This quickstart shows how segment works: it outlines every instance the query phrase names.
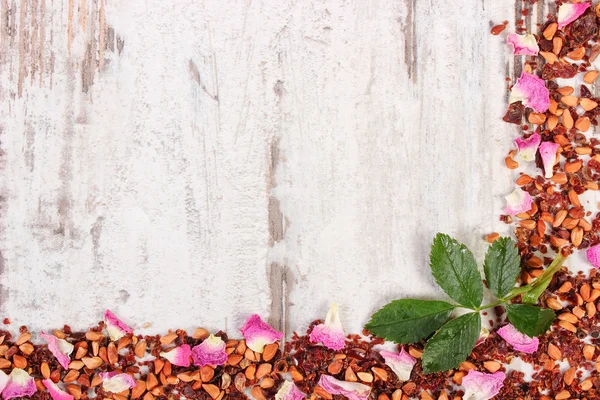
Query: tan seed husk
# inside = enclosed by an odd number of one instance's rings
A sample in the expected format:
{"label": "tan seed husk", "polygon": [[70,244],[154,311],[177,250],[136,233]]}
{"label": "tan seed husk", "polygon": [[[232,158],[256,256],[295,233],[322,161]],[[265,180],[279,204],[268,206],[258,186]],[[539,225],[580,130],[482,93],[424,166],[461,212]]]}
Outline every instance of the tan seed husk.
{"label": "tan seed husk", "polygon": [[571,241],[575,247],[579,247],[581,245],[583,237],[583,230],[581,227],[577,226],[571,232]]}
{"label": "tan seed husk", "polygon": [[583,354],[585,359],[588,360],[592,360],[594,356],[595,350],[595,346],[594,346],[590,344],[586,344],[583,349]]}
{"label": "tan seed husk", "polygon": [[585,49],[584,47],[580,47],[567,53],[567,57],[571,58],[573,60],[580,60],[584,57],[585,53]]}
{"label": "tan seed husk", "polygon": [[549,356],[555,360],[557,360],[561,359],[562,355],[562,354],[559,348],[555,345],[551,343],[548,344],[547,352]]}
{"label": "tan seed husk", "polygon": [[558,27],[558,25],[555,21],[547,26],[543,33],[543,36],[548,40],[552,40],[557,31]]}
{"label": "tan seed husk", "polygon": [[177,337],[177,334],[170,332],[172,333],[169,333],[160,338],[160,343],[164,345],[168,345],[172,343]]}
{"label": "tan seed husk", "polygon": [[265,361],[269,361],[274,358],[279,348],[279,344],[277,343],[271,343],[273,344],[266,345],[263,352],[263,358]]}
{"label": "tan seed husk", "polygon": [[196,328],[192,336],[193,336],[194,339],[205,339],[209,337],[210,335],[209,331],[203,328]]}
{"label": "tan seed husk", "polygon": [[553,227],[556,228],[560,226],[562,226],[561,225],[567,216],[568,213],[567,210],[561,210],[557,212],[553,223],[552,224]]}
{"label": "tan seed husk", "polygon": [[573,333],[575,333],[577,332],[577,328],[572,324],[566,321],[560,321],[559,320],[558,325],[564,329],[569,331]]}
{"label": "tan seed husk", "polygon": [[200,380],[203,382],[209,382],[213,379],[214,375],[214,369],[210,366],[206,365],[200,368]]}
{"label": "tan seed husk", "polygon": [[329,364],[329,365],[327,369],[330,375],[335,375],[342,371],[341,370],[343,367],[343,361],[341,360],[336,360]]}
{"label": "tan seed husk", "polygon": [[519,167],[519,166],[518,162],[514,161],[511,157],[506,157],[505,160],[505,164],[507,168],[511,169],[515,169]]}
{"label": "tan seed husk", "polygon": [[587,117],[579,117],[575,123],[575,128],[582,132],[586,132],[590,129],[591,125],[590,119]]}
{"label": "tan seed husk", "polygon": [[495,361],[485,361],[484,364],[483,363],[485,369],[490,372],[493,373],[497,372],[501,367],[501,365],[499,362]]}
{"label": "tan seed husk", "polygon": [[588,71],[584,76],[584,82],[588,83],[589,84],[593,84],[596,80],[598,77],[599,72],[597,71]]}
{"label": "tan seed husk", "polygon": [[359,379],[364,382],[371,383],[369,382],[373,382],[373,378],[374,379],[372,374],[367,372],[357,372],[356,374]]}
{"label": "tan seed husk", "polygon": [[142,358],[145,356],[146,350],[146,342],[145,340],[141,340],[136,344],[134,352],[135,354],[138,358]]}
{"label": "tan seed husk", "polygon": [[[562,117],[562,122],[564,126],[568,129],[571,129],[574,125],[574,121],[572,115],[568,109],[566,109],[563,114]],[[567,97],[571,97],[569,96],[564,96]]]}
{"label": "tan seed husk", "polygon": [[[210,396],[212,399],[216,399],[219,395],[220,394],[220,390],[216,385],[210,384],[203,384],[202,387]],[[258,399],[257,395],[255,397],[254,388],[252,391],[253,396]],[[264,400],[264,396],[263,394],[263,398]]]}
{"label": "tan seed husk", "polygon": [[573,314],[569,312],[565,312],[558,315],[557,319],[567,321],[573,324],[579,323],[578,322],[578,318]]}
{"label": "tan seed husk", "polygon": [[573,368],[570,368],[564,373],[563,378],[564,383],[568,386],[570,386],[572,383],[574,379],[576,371],[576,368],[572,367]]}
{"label": "tan seed husk", "polygon": [[547,63],[551,64],[555,63],[558,59],[557,55],[552,52],[540,51],[539,54],[544,58]]}
{"label": "tan seed husk", "polygon": [[345,381],[352,382],[357,382],[357,377],[352,367],[348,367],[345,372]]}

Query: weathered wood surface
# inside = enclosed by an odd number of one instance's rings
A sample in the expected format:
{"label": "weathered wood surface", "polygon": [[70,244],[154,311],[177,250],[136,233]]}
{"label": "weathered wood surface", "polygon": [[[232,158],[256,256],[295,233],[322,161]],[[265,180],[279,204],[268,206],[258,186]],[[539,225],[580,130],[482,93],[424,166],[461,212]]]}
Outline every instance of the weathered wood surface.
{"label": "weathered wood surface", "polygon": [[[0,315],[38,330],[67,322],[80,329],[98,320],[107,306],[139,326],[150,321],[154,331],[202,325],[212,329],[235,328],[253,311],[288,331],[304,328],[310,320],[323,316],[332,300],[340,303],[346,328],[358,332],[372,310],[396,297],[439,295],[428,272],[428,249],[435,231],[452,233],[482,254],[482,234],[507,229],[498,221],[504,194],[512,190],[511,175],[502,164],[516,132],[500,120],[505,108],[507,77],[519,72],[501,38],[489,35],[490,26],[505,19],[513,21],[522,4],[511,1],[424,1],[260,0],[227,1],[0,0],[1,290]],[[548,11],[538,3],[527,20],[530,26]]]}

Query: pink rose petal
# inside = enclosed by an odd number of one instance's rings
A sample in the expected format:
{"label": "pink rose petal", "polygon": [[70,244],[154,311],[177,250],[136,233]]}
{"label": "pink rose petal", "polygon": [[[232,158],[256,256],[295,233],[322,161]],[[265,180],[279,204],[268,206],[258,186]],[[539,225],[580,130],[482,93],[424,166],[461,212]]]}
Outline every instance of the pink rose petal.
{"label": "pink rose petal", "polygon": [[49,335],[41,331],[41,337],[47,341],[49,350],[56,358],[60,364],[65,370],[68,369],[70,362],[70,354],[74,351],[74,346],[70,343],[65,340],[56,338],[54,335]]}
{"label": "pink rose petal", "polygon": [[380,353],[384,358],[385,362],[392,370],[398,377],[401,381],[405,381],[409,380],[413,368],[416,363],[416,359],[414,358],[402,348],[400,353],[398,353],[387,351],[381,351]]}
{"label": "pink rose petal", "polygon": [[592,264],[595,268],[600,268],[600,244],[598,244],[587,249],[586,254],[588,259]]}
{"label": "pink rose petal", "polygon": [[536,133],[526,139],[518,138],[515,141],[519,151],[519,156],[522,160],[527,161],[535,161],[535,157],[539,146],[541,142],[540,134]]}
{"label": "pink rose petal", "polygon": [[174,365],[178,366],[187,367],[190,365],[190,357],[192,353],[190,346],[185,344],[166,352],[160,352],[160,356],[168,360]]}
{"label": "pink rose petal", "polygon": [[9,375],[7,375],[4,371],[0,370],[0,393],[4,390],[8,383],[10,379]]}
{"label": "pink rose petal", "polygon": [[512,46],[515,55],[526,55],[537,56],[539,52],[539,47],[536,39],[534,35],[532,34],[521,35],[516,33],[511,33],[507,39],[507,43]]}
{"label": "pink rose petal", "polygon": [[60,389],[59,386],[49,379],[45,379],[41,381],[47,389],[49,393],[53,400],[74,400],[74,397],[68,393]]}
{"label": "pink rose petal", "polygon": [[305,398],[304,394],[300,391],[294,383],[286,380],[275,395],[275,400],[302,400]]}
{"label": "pink rose petal", "polygon": [[133,330],[127,325],[116,317],[110,310],[106,310],[104,316],[104,321],[111,340],[115,341],[119,339],[127,334],[132,334]]}
{"label": "pink rose petal", "polygon": [[136,382],[134,378],[130,375],[126,373],[119,373],[114,371],[112,372],[104,372],[99,374],[102,379],[102,386],[104,390],[110,392],[115,393],[119,393],[132,388],[136,386]]}
{"label": "pink rose petal", "polygon": [[325,322],[314,327],[310,334],[310,341],[316,343],[321,342],[326,347],[333,350],[340,350],[345,347],[345,336],[339,315],[337,304],[334,303],[331,307],[327,314]]}
{"label": "pink rose petal", "polygon": [[354,382],[341,381],[329,375],[321,375],[318,385],[322,387],[327,392],[333,395],[342,395],[346,397],[350,400],[367,400],[369,397],[371,388],[368,386],[360,383]]}
{"label": "pink rose petal", "polygon": [[194,365],[200,367],[207,365],[215,367],[225,364],[228,360],[228,356],[226,352],[226,344],[221,338],[211,334],[209,337],[200,344],[196,346],[192,349],[192,357]]}
{"label": "pink rose petal", "polygon": [[507,204],[504,210],[506,213],[513,216],[530,210],[532,205],[533,201],[531,197],[528,192],[526,192],[519,188],[516,188],[513,192],[505,197]]}
{"label": "pink rose petal", "polygon": [[559,144],[551,142],[544,142],[539,146],[539,150],[543,163],[545,175],[546,178],[550,178],[554,175],[553,168],[556,162],[556,154],[559,147]]}
{"label": "pink rose petal", "polygon": [[248,347],[252,350],[256,352],[262,353],[265,345],[273,343],[283,338],[283,334],[275,330],[261,319],[258,315],[254,314],[249,318],[241,329],[241,332],[245,339]]}
{"label": "pink rose petal", "polygon": [[2,393],[3,400],[8,400],[12,398],[30,396],[34,394],[37,390],[34,380],[24,369],[14,368],[9,375],[9,381]]}
{"label": "pink rose petal", "polygon": [[580,16],[590,7],[590,3],[578,3],[574,4],[570,3],[564,3],[559,7],[557,19],[558,19],[558,28],[561,29],[577,19]]}
{"label": "pink rose petal", "polygon": [[538,348],[539,344],[539,340],[536,336],[532,338],[518,331],[512,324],[509,324],[497,330],[498,335],[500,336],[516,350],[522,352],[531,354],[536,352]]}
{"label": "pink rose petal", "polygon": [[521,76],[511,90],[511,94],[509,99],[509,103],[512,103],[520,101],[526,106],[531,108],[538,113],[543,113],[547,111],[550,105],[549,91],[545,86],[544,80],[533,74],[523,72]]}
{"label": "pink rose petal", "polygon": [[497,372],[493,374],[482,373],[475,370],[471,370],[467,375],[463,377],[462,385],[465,389],[465,395],[463,396],[463,400],[488,400],[497,395],[503,386],[503,382],[506,376],[503,372]]}

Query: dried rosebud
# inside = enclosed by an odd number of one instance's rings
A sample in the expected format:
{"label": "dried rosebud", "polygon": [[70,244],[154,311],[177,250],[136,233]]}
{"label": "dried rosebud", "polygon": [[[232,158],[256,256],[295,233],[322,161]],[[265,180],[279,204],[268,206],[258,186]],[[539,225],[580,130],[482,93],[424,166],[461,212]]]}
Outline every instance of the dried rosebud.
{"label": "dried rosebud", "polygon": [[534,35],[532,34],[521,35],[516,33],[513,33],[508,36],[507,40],[507,44],[511,45],[513,49],[513,53],[516,55],[526,55],[537,56],[539,52],[539,47],[536,39]]}
{"label": "dried rosebud", "polygon": [[509,324],[497,330],[498,335],[504,339],[508,343],[516,350],[526,353],[534,353],[537,351],[539,344],[539,340],[536,336],[532,338],[518,331],[512,324]]}
{"label": "dried rosebud", "polygon": [[334,303],[331,307],[326,316],[325,322],[314,327],[310,334],[310,341],[314,343],[320,342],[329,349],[336,350],[340,350],[345,347],[345,336],[340,319],[337,304]]}
{"label": "dried rosebud", "polygon": [[254,314],[249,318],[241,329],[242,334],[246,340],[247,347],[256,352],[262,353],[265,345],[273,343],[283,338],[283,333],[278,332],[266,323],[256,314]]}

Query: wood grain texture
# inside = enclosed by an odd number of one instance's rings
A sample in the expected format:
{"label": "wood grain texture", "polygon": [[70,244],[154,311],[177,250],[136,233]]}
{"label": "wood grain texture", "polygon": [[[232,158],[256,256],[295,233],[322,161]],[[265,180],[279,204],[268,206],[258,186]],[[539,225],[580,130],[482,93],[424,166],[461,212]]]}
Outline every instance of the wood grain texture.
{"label": "wood grain texture", "polygon": [[[507,232],[498,219],[505,194],[512,190],[511,175],[501,163],[516,132],[500,120],[505,108],[507,82],[519,69],[500,38],[489,35],[491,25],[515,17],[515,2],[417,0],[352,2],[340,0],[278,1],[267,0],[235,1],[0,0],[0,87],[1,193],[0,240],[1,314],[37,330],[68,322],[77,329],[97,321],[106,306],[138,326],[151,321],[153,331],[202,325],[212,329],[237,328],[250,313],[257,312],[288,333],[323,315],[333,300],[340,304],[346,329],[358,332],[373,310],[398,296],[439,296],[428,270],[428,250],[435,231],[451,233],[474,249],[480,260],[485,246],[480,237],[492,231]],[[527,23],[537,22],[538,3]]]}

